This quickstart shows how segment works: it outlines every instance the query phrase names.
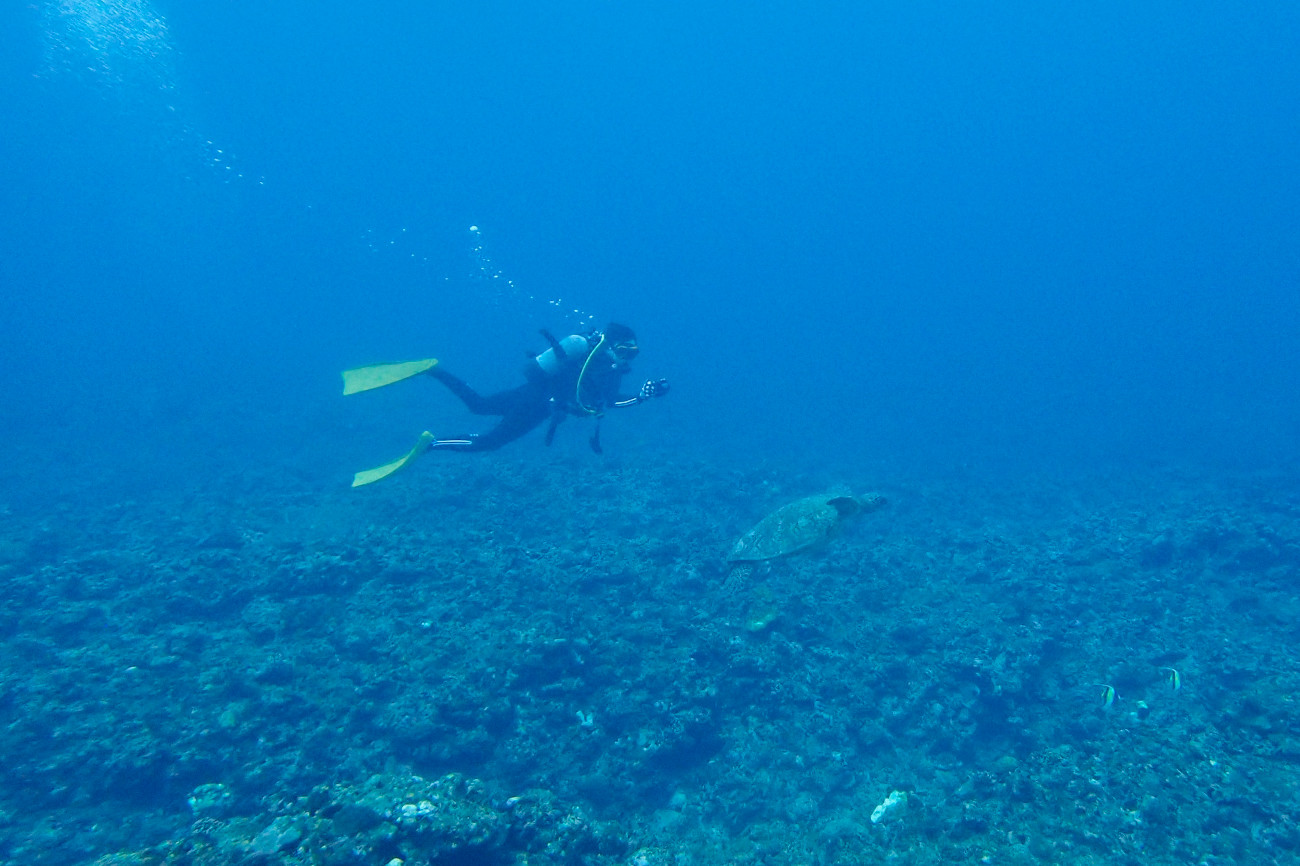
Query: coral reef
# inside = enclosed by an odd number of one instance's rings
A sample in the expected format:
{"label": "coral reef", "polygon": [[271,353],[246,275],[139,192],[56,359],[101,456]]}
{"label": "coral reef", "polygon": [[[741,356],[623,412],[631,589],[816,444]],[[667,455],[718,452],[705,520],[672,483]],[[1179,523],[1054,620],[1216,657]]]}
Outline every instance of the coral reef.
{"label": "coral reef", "polygon": [[[303,490],[245,479],[129,501],[52,500],[34,520],[14,508],[0,514],[0,723],[7,781],[0,792],[0,858],[28,864],[735,864],[779,862],[1268,863],[1300,855],[1300,723],[1296,715],[1300,489],[1293,478],[1204,478],[1167,472],[1081,479],[863,478],[859,470],[572,461],[562,458],[430,463],[372,492]],[[825,548],[758,566],[741,598],[723,592],[726,551],[760,516],[801,495],[841,485],[887,493],[890,506],[853,522]],[[904,805],[873,823],[873,810],[893,794]],[[1104,707],[1097,684],[1114,687],[1115,702]]]}

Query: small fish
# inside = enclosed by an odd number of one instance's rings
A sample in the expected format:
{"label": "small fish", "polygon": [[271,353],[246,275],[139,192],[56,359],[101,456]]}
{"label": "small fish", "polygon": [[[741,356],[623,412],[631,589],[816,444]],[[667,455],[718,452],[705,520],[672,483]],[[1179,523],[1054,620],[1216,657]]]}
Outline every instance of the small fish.
{"label": "small fish", "polygon": [[1102,709],[1110,709],[1115,702],[1118,696],[1114,687],[1108,684],[1098,683],[1093,686],[1101,689],[1100,697]]}
{"label": "small fish", "polygon": [[1176,669],[1169,667],[1164,667],[1160,669],[1165,673],[1165,682],[1169,691],[1176,693],[1181,689],[1181,675]]}

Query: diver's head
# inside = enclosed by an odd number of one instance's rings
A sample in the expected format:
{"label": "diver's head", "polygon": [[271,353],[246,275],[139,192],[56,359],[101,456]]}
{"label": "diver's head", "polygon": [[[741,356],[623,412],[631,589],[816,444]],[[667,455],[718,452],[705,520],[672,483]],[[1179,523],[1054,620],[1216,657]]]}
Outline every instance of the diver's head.
{"label": "diver's head", "polygon": [[631,328],[625,325],[611,322],[607,326],[604,332],[604,338],[609,349],[616,361],[623,363],[630,362],[639,352],[635,334]]}

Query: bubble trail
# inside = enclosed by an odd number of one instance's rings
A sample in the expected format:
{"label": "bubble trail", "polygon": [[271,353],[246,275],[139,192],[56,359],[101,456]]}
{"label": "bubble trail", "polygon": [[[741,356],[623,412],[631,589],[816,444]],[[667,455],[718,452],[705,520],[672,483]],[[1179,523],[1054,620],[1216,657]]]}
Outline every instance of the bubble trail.
{"label": "bubble trail", "polygon": [[472,244],[470,252],[475,271],[471,276],[489,287],[494,302],[499,304],[505,301],[516,303],[543,304],[560,313],[575,331],[588,330],[596,326],[596,317],[578,307],[574,307],[560,297],[543,299],[519,287],[492,259],[487,252],[481,228],[477,225],[470,225],[469,230]]}

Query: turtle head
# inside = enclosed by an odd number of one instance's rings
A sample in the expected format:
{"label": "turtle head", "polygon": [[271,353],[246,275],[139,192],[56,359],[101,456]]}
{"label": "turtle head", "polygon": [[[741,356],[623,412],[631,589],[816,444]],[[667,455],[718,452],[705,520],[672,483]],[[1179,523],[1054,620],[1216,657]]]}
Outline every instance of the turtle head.
{"label": "turtle head", "polygon": [[841,496],[830,499],[828,504],[835,508],[843,518],[860,513],[873,511],[885,505],[887,501],[883,495],[872,493],[859,496]]}
{"label": "turtle head", "polygon": [[856,497],[857,504],[862,512],[870,512],[878,509],[889,503],[884,495],[877,493],[869,493]]}

